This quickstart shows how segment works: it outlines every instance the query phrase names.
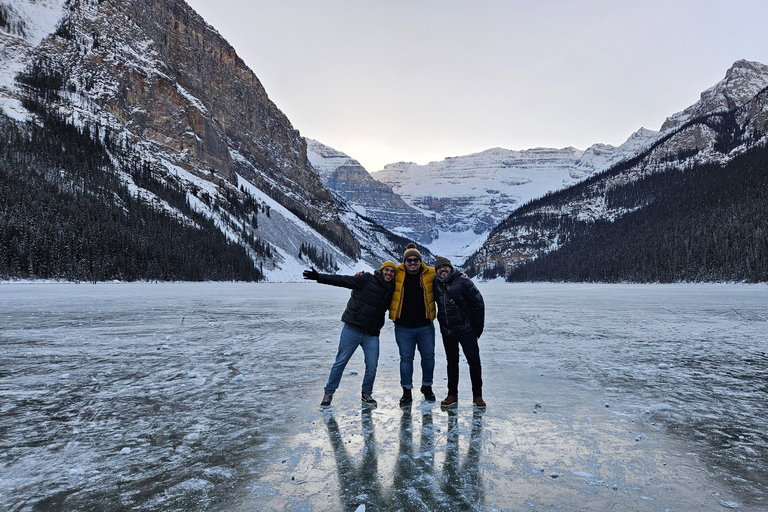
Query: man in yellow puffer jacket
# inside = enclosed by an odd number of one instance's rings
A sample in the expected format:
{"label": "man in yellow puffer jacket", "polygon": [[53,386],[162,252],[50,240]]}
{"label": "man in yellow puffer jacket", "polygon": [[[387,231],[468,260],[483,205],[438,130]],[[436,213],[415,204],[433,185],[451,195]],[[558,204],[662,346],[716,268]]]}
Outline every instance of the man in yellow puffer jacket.
{"label": "man in yellow puffer jacket", "polygon": [[417,347],[421,358],[422,381],[420,390],[428,402],[437,400],[432,390],[435,359],[435,330],[433,322],[436,317],[436,307],[433,290],[433,285],[435,278],[435,269],[423,263],[421,256],[414,243],[409,243],[405,252],[402,263],[398,265],[395,277],[395,288],[388,316],[395,322],[395,335],[400,357],[400,376],[403,394],[399,405],[408,405],[412,403],[413,373],[413,363]]}

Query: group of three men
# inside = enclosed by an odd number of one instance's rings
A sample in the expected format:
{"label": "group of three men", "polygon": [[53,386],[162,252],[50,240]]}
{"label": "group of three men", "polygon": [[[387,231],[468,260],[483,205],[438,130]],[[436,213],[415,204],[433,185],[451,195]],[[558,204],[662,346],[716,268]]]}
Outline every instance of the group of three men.
{"label": "group of three men", "polygon": [[365,371],[362,384],[362,403],[371,406],[378,405],[372,396],[379,355],[379,333],[384,324],[387,310],[395,325],[395,336],[400,358],[400,383],[403,390],[400,406],[409,405],[413,400],[413,364],[417,348],[421,357],[422,383],[420,390],[427,401],[437,401],[432,389],[435,359],[435,330],[433,322],[437,317],[440,326],[447,362],[448,392],[440,406],[450,407],[458,405],[459,359],[460,345],[469,364],[474,406],[486,408],[482,395],[482,376],[478,342],[484,326],[484,301],[477,287],[446,258],[437,257],[434,268],[426,265],[415,245],[411,243],[407,247],[400,265],[387,260],[373,273],[359,273],[353,276],[321,274],[313,269],[304,272],[304,278],[331,285],[353,289],[342,319],[344,325],[340,338],[338,352],[325,387],[321,407],[330,407],[334,392],[338,388],[344,369],[358,346],[363,348]]}

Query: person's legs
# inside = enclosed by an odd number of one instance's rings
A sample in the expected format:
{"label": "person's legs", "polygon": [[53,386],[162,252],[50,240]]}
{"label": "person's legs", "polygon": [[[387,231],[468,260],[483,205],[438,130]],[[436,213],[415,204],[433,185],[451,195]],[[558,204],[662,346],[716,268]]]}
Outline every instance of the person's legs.
{"label": "person's legs", "polygon": [[395,338],[398,346],[400,358],[400,385],[404,388],[409,389],[413,389],[413,362],[415,354],[416,342],[415,329],[395,325]]}
{"label": "person's legs", "polygon": [[434,324],[430,323],[429,325],[415,329],[416,333],[416,343],[421,357],[422,379],[422,386],[431,387],[433,383],[435,359],[435,331]]}
{"label": "person's legs", "polygon": [[377,367],[379,355],[379,337],[375,336],[365,335],[362,337],[361,344],[364,355],[365,367],[365,371],[362,384],[362,393],[372,394],[373,387],[377,371]]}
{"label": "person's legs", "polygon": [[472,387],[473,397],[482,397],[482,373],[478,342],[477,338],[473,332],[469,332],[460,336],[459,339],[462,349],[469,366],[469,370]]}
{"label": "person's legs", "polygon": [[341,333],[336,359],[331,369],[328,381],[324,389],[325,393],[334,393],[338,387],[345,367],[359,345],[361,341],[361,337],[364,333],[345,324]]}
{"label": "person's legs", "polygon": [[447,364],[448,396],[458,396],[459,369],[459,342],[458,337],[454,336],[443,335],[443,343],[445,351]]}

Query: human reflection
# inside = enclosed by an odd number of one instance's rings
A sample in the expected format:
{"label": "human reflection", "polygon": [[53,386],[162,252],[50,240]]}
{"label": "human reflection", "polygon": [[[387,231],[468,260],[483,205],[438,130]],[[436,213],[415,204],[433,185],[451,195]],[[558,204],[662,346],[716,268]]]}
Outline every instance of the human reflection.
{"label": "human reflection", "polygon": [[410,408],[404,409],[401,417],[398,454],[394,470],[392,510],[422,510],[429,511],[446,509],[435,491],[434,444],[434,433],[432,413],[429,409],[422,412],[420,443],[418,453],[414,453],[412,419],[412,414]]}
{"label": "human reflection", "polygon": [[468,449],[463,464],[460,460],[459,444],[458,411],[454,409],[448,409],[448,426],[445,462],[443,467],[441,487],[446,497],[452,505],[452,510],[474,510],[483,509],[485,498],[485,492],[479,472],[479,466],[482,443],[482,431],[483,425],[482,412],[475,410],[473,416]]}
{"label": "human reflection", "polygon": [[439,511],[478,510],[484,508],[485,494],[479,471],[479,465],[482,448],[483,415],[481,411],[474,411],[468,449],[462,462],[459,446],[458,410],[448,409],[448,423],[445,459],[440,474],[435,467],[435,429],[432,411],[426,410],[421,412],[421,431],[418,445],[414,445],[413,420],[411,409],[403,409],[400,421],[397,458],[395,462],[392,486],[390,490],[383,489],[378,473],[377,449],[370,409],[364,410],[361,415],[364,444],[362,460],[357,467],[352,463],[343,442],[336,420],[331,416],[325,416],[328,433],[336,457],[341,499],[345,511],[354,511],[364,504],[366,512],[377,511]]}
{"label": "human reflection", "polygon": [[383,503],[380,479],[378,475],[378,454],[371,415],[372,408],[365,408],[361,413],[362,432],[364,443],[362,458],[358,467],[353,464],[343,442],[337,422],[333,416],[327,417],[326,424],[330,441],[332,445],[336,459],[339,481],[340,495],[344,510],[355,511],[361,504],[365,504],[367,510],[379,510]]}

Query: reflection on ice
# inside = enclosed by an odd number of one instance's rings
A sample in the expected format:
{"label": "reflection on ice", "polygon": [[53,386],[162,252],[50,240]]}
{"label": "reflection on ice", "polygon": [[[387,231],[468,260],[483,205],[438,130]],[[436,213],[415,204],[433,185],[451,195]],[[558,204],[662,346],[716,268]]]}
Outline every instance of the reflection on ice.
{"label": "reflection on ice", "polygon": [[449,509],[456,510],[482,510],[484,506],[483,484],[479,469],[481,454],[483,421],[481,413],[475,411],[473,418],[466,456],[461,460],[459,449],[458,413],[454,410],[448,410],[448,422],[447,441],[442,480],[442,488],[448,500]]}
{"label": "reflection on ice", "polygon": [[[397,352],[390,323],[385,327],[374,395],[379,408],[360,409],[361,354],[354,356],[329,413],[318,410],[323,386],[341,326],[339,317],[348,297],[346,290],[297,284],[4,284],[0,284],[0,509],[13,511],[126,510],[188,511],[325,510],[612,510],[663,511],[768,510],[768,416],[763,414],[768,379],[768,288],[761,286],[713,285],[634,286],[481,284],[488,309],[486,330],[481,341],[488,409],[482,413],[471,408],[469,382],[460,382],[458,409],[448,410],[417,400],[411,408],[400,409]],[[445,362],[438,349],[437,383],[445,372]],[[435,385],[439,400],[446,391]]]}
{"label": "reflection on ice", "polygon": [[335,453],[341,498],[345,510],[358,510],[361,503],[369,504],[367,510],[424,510],[428,511],[453,510],[484,510],[484,500],[479,467],[483,420],[480,411],[474,413],[466,457],[462,459],[459,449],[459,437],[458,413],[455,409],[447,410],[447,431],[444,457],[440,470],[435,469],[435,431],[432,410],[420,410],[421,426],[418,444],[413,441],[413,426],[411,408],[403,409],[400,421],[398,449],[394,466],[391,489],[384,489],[378,470],[378,452],[370,410],[364,410],[361,414],[364,445],[358,467],[353,463],[351,455],[346,448],[336,420],[331,415],[326,418],[328,433]]}
{"label": "reflection on ice", "polygon": [[[329,440],[335,457],[340,499],[343,510],[358,511],[363,504],[366,511],[422,510],[427,511],[485,510],[483,483],[480,470],[483,422],[482,412],[473,411],[469,434],[460,428],[458,410],[452,408],[440,413],[441,419],[445,421],[445,429],[434,425],[433,409],[426,407],[413,410],[408,407],[401,410],[398,428],[397,453],[390,453],[389,448],[377,446],[372,409],[363,409],[360,415],[363,447],[351,447],[354,430],[345,436],[332,412],[325,413],[324,418]],[[391,477],[385,477],[379,470],[379,455],[387,458],[394,457]],[[414,414],[418,420],[418,438],[414,439]],[[466,453],[461,454],[460,443],[467,443]],[[437,445],[441,454],[437,461],[435,455]],[[444,437],[436,442],[436,436]]]}
{"label": "reflection on ice", "polygon": [[345,510],[356,510],[361,503],[383,503],[383,496],[378,473],[378,454],[370,408],[366,408],[361,412],[362,426],[362,434],[364,442],[363,453],[360,462],[356,465],[345,447],[345,443],[337,422],[330,412],[325,419],[329,437],[336,460],[340,491],[340,496]]}

